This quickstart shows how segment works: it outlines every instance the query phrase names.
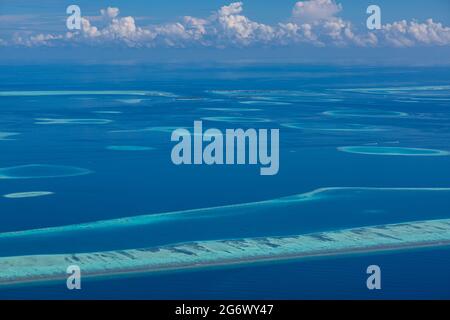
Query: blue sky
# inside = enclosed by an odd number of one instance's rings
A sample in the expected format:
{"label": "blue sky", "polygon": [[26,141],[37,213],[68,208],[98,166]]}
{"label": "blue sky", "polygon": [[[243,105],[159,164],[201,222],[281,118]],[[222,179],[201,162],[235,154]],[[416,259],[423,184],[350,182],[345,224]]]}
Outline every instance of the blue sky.
{"label": "blue sky", "polygon": [[[70,1],[52,0],[31,1],[19,0],[1,0],[0,5],[0,63],[20,63],[64,61],[73,62],[134,63],[158,61],[223,60],[237,61],[242,60],[318,62],[349,61],[392,63],[399,61],[418,64],[437,62],[448,63],[450,59],[450,1],[446,0],[396,0],[310,0],[298,1],[276,0],[245,0],[241,2],[201,0],[174,0],[170,1],[142,0],[115,1],[111,0],[74,0]],[[80,7],[83,21],[81,30],[70,31],[66,27],[66,7],[74,3]],[[366,9],[371,3],[381,7],[382,30],[369,31],[366,27]]]}
{"label": "blue sky", "polygon": [[[66,7],[71,4],[78,4],[86,15],[96,15],[101,8],[112,7],[119,7],[127,15],[137,16],[141,15],[152,16],[155,20],[166,21],[174,20],[178,17],[187,15],[196,16],[206,16],[220,7],[229,4],[234,1],[196,0],[172,0],[168,1],[158,0],[57,0],[44,0],[40,1],[26,0],[1,0],[0,5],[0,15],[21,14],[33,14],[45,16],[64,17]],[[431,17],[448,25],[450,21],[450,2],[445,0],[340,0],[344,8],[343,16],[356,22],[365,23],[365,10],[369,4],[378,4],[383,10],[384,19],[388,22],[405,19],[415,19],[424,20]],[[244,4],[249,17],[268,23],[281,21],[289,16],[296,1],[288,0],[245,0]]]}

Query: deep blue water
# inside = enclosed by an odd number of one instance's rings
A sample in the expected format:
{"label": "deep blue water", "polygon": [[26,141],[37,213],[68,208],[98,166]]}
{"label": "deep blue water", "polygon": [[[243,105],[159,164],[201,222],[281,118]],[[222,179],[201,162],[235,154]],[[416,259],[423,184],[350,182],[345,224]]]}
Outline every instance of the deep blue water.
{"label": "deep blue water", "polygon": [[[64,283],[49,285],[21,287],[1,291],[2,298],[17,299],[25,296],[39,299],[84,299],[88,298],[111,299],[277,299],[442,299],[448,298],[448,289],[450,281],[448,266],[450,262],[448,250],[428,250],[419,252],[404,252],[391,254],[345,257],[320,260],[307,260],[299,262],[274,263],[259,265],[162,274],[143,277],[130,277],[83,282],[81,291],[68,291]],[[382,269],[381,291],[369,291],[366,287],[366,267],[376,262]]]}
{"label": "deep blue water", "polygon": [[[437,188],[450,187],[450,156],[384,156],[343,152],[336,149],[345,146],[419,148],[450,151],[450,68],[389,68],[285,66],[230,66],[221,67],[85,66],[76,67],[56,66],[0,67],[0,91],[15,91],[14,96],[0,96],[0,178],[5,168],[36,164],[89,169],[89,174],[54,178],[20,179],[22,173],[0,181],[0,233],[5,232],[66,225],[131,216],[260,201],[309,192],[322,187]],[[83,291],[69,293],[63,283],[0,289],[0,298],[267,298],[450,298],[450,249],[440,248],[433,250],[422,250],[219,268],[83,282]],[[286,210],[261,207],[254,211],[243,209],[233,215],[216,216],[213,209],[209,218],[201,221],[177,221],[163,225],[161,229],[146,227],[80,234],[76,233],[20,239],[0,239],[0,256],[63,252],[78,252],[141,247],[185,241],[291,234],[339,229],[349,227],[450,217],[450,193],[411,191],[380,191],[367,194],[342,192],[330,200],[313,202]],[[280,172],[274,176],[259,176],[259,166],[175,166],[169,157],[173,145],[168,127],[192,127],[194,121],[204,119],[203,126],[209,128],[280,128]],[[171,93],[165,96],[139,96],[127,94],[18,96],[23,91],[61,91],[65,90],[101,91],[140,90]],[[372,263],[382,268],[382,291],[367,291],[365,268]],[[48,191],[54,194],[33,198],[6,198],[2,195],[33,191]],[[25,173],[33,175],[49,174],[45,168],[32,167]],[[130,150],[124,146],[139,146],[141,150]],[[1,133],[19,133],[2,138]]]}

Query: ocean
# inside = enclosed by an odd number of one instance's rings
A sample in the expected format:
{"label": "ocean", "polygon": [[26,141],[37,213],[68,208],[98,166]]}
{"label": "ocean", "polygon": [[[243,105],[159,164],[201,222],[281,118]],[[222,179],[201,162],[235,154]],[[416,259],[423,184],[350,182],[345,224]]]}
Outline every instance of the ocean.
{"label": "ocean", "polygon": [[[150,248],[203,241],[280,237],[450,218],[450,69],[442,67],[388,67],[224,64],[219,66],[173,65],[159,66],[63,66],[0,66],[0,260],[4,262],[0,275],[16,277],[22,266],[7,263],[10,257],[83,253]],[[82,279],[82,290],[67,290],[66,280],[0,286],[0,298],[161,299],[363,299],[450,298],[450,247],[443,241],[425,249],[417,245],[399,250],[363,252],[285,260],[281,254],[267,261],[250,261],[240,264],[211,266],[201,265],[194,268]],[[193,129],[194,121],[202,121],[204,129],[280,129],[279,171],[275,176],[261,176],[259,165],[175,165],[171,159],[171,132],[177,128]],[[366,267],[377,264],[381,270],[381,290],[368,290]]]}

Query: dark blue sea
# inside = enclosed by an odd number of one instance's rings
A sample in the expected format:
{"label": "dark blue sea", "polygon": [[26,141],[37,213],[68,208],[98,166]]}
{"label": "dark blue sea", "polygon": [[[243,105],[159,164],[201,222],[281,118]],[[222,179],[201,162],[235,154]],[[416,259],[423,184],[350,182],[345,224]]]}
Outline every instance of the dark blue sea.
{"label": "dark blue sea", "polygon": [[[248,65],[194,66],[173,64],[162,66],[0,66],[0,257],[40,254],[70,253],[139,248],[193,241],[289,235],[375,225],[450,218],[450,68],[275,65]],[[450,298],[450,248],[442,247],[259,263],[87,280],[82,281],[82,290],[68,291],[65,281],[0,288],[0,298],[159,299],[363,299]],[[192,128],[195,121],[202,120],[204,128],[280,129],[279,173],[271,176],[261,176],[259,165],[173,165],[171,133],[174,128]],[[69,231],[58,234],[1,239],[3,233],[202,208],[210,208],[204,220],[175,218],[159,226],[138,226],[96,231]],[[333,188],[328,197],[285,209],[275,206],[241,207],[224,215],[219,207],[264,201],[311,192],[321,188]],[[368,290],[366,268],[374,264],[380,266],[382,273],[382,290]]]}

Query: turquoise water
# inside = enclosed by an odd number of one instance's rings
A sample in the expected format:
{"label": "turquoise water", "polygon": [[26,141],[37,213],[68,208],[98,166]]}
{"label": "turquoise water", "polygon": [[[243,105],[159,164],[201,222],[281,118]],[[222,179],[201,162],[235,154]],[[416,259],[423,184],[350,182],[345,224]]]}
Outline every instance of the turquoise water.
{"label": "turquoise water", "polygon": [[[313,67],[247,66],[208,69],[183,67],[175,70],[161,67],[37,67],[0,68],[0,257],[140,248],[191,241],[289,235],[393,223],[450,218],[450,158],[449,69],[415,69],[413,79],[409,69]],[[450,298],[449,249],[441,247],[434,250],[417,250],[302,261],[280,262],[155,275],[146,275],[87,282],[79,297],[200,298],[261,298],[265,294],[273,298],[405,297]],[[203,119],[203,128],[280,128],[280,172],[274,176],[259,176],[259,166],[174,166],[170,158],[172,129],[181,128],[192,129],[194,121]],[[68,297],[63,282],[0,289],[0,297]],[[370,264],[379,264],[383,271],[383,290],[374,294],[365,288],[365,268]],[[300,75],[299,71],[314,72],[315,78]]]}
{"label": "turquoise water", "polygon": [[393,147],[385,147],[371,146],[373,147],[365,146],[351,146],[347,147],[341,147],[337,149],[344,152],[362,154],[375,155],[398,156],[446,156],[450,155],[450,152],[442,150],[429,149],[417,148]]}

